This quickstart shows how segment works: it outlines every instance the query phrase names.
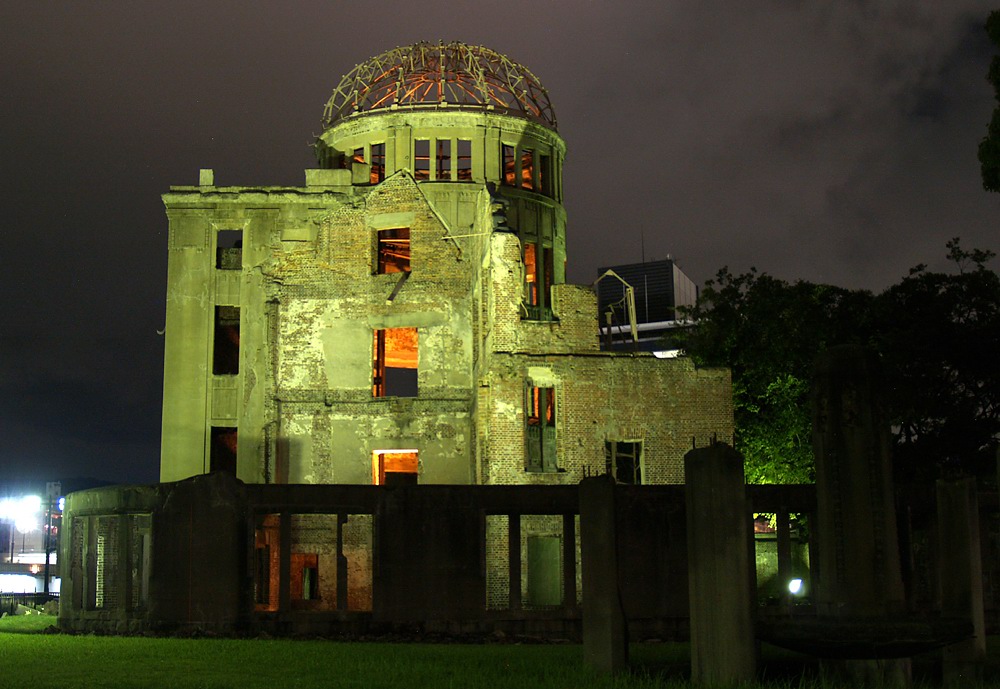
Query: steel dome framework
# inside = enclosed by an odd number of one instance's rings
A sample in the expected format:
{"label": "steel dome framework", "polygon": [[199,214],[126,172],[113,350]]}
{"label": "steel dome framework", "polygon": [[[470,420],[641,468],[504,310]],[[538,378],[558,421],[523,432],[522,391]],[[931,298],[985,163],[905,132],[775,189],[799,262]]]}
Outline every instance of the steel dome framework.
{"label": "steel dome framework", "polygon": [[465,109],[486,109],[521,117],[556,129],[556,118],[547,91],[527,68],[488,48],[456,42],[434,44],[422,42],[406,47],[398,47],[376,56],[357,66],[342,79],[325,106],[323,124],[326,129],[358,113],[392,108],[452,105]]}

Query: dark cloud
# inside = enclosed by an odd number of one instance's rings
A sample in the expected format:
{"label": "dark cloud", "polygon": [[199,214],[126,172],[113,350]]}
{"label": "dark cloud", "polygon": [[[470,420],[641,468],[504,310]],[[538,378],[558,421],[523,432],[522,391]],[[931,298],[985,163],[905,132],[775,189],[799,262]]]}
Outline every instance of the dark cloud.
{"label": "dark cloud", "polygon": [[569,150],[565,178],[571,280],[590,283],[600,265],[673,255],[698,283],[726,264],[738,271],[754,266],[780,276],[877,289],[898,280],[916,262],[941,266],[947,239],[961,234],[967,246],[1000,249],[995,229],[1000,197],[982,192],[975,152],[994,103],[984,75],[992,50],[981,27],[992,6],[984,1],[700,2],[554,0],[547,2],[302,2],[257,4],[178,0],[101,3],[17,3],[4,11],[0,89],[6,107],[0,125],[0,229],[3,239],[0,312],[0,472],[95,474],[114,480],[153,480],[156,475],[164,302],[166,222],[159,197],[171,184],[193,183],[200,167],[214,167],[219,183],[301,184],[324,103],[342,74],[381,50],[422,40],[459,40],[487,45],[526,65],[548,86]]}

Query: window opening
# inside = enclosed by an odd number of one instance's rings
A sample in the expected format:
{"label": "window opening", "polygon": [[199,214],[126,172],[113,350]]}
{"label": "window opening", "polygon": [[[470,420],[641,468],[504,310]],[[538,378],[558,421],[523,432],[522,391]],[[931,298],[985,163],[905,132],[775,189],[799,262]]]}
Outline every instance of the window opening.
{"label": "window opening", "polygon": [[217,234],[216,263],[216,268],[226,270],[240,270],[242,267],[243,230],[220,230]]}
{"label": "window opening", "polygon": [[516,166],[515,147],[507,144],[502,144],[501,157],[501,180],[504,185],[512,186],[516,186]]}
{"label": "window opening", "polygon": [[424,139],[414,141],[414,176],[416,180],[428,180],[430,177],[430,140]]}
{"label": "window opening", "polygon": [[534,189],[534,158],[532,149],[522,149],[521,154],[521,188],[530,190]]}
{"label": "window opening", "polygon": [[382,274],[404,272],[410,272],[410,228],[393,228],[378,231],[376,239],[377,243],[377,274]]}
{"label": "window opening", "polygon": [[220,306],[215,307],[215,318],[213,364],[213,375],[237,375],[239,371],[240,347],[240,308],[235,306]]}
{"label": "window opening", "polygon": [[457,144],[457,179],[460,181],[472,181],[472,144],[471,140],[458,139]]}
{"label": "window opening", "polygon": [[317,553],[291,553],[290,599],[294,601],[315,601],[320,598],[319,589],[319,559]]}
{"label": "window opening", "polygon": [[637,485],[642,483],[641,466],[642,442],[622,441],[605,441],[606,473],[613,475],[618,482]]}
{"label": "window opening", "polygon": [[450,180],[452,176],[451,172],[452,168],[451,145],[451,140],[447,139],[438,139],[436,142],[436,179],[441,180]]}
{"label": "window opening", "polygon": [[553,197],[551,173],[552,175],[551,156],[547,155],[539,155],[539,191],[543,194],[550,197]]}
{"label": "window opening", "polygon": [[527,585],[526,596],[528,605],[532,607],[546,607],[557,606],[562,603],[562,540],[559,536],[543,535],[529,535],[526,540],[527,560]]}
{"label": "window opening", "polygon": [[224,471],[236,476],[237,470],[237,458],[238,432],[236,427],[220,427],[212,426],[211,430],[210,447],[210,471]]}
{"label": "window opening", "polygon": [[525,242],[524,247],[525,287],[524,299],[528,320],[548,320],[552,319],[550,300],[553,270],[553,260],[551,248],[537,245],[533,242]]}
{"label": "window opening", "polygon": [[418,481],[418,449],[399,449],[397,450],[375,450],[372,454],[372,476],[374,485],[416,485]]}
{"label": "window opening", "polygon": [[363,147],[354,149],[351,159],[351,163],[365,163],[365,152]]}
{"label": "window opening", "polygon": [[393,328],[375,330],[373,347],[374,351],[373,364],[373,397],[416,397],[418,388],[418,337],[417,328]]}
{"label": "window opening", "polygon": [[377,184],[385,179],[385,143],[379,143],[375,144],[371,144],[370,150],[371,154],[371,163],[370,180],[371,184]]}
{"label": "window opening", "polygon": [[556,411],[555,406],[555,388],[528,386],[527,390],[526,409],[526,467],[528,471],[557,471],[555,436]]}
{"label": "window opening", "polygon": [[526,302],[528,305],[535,306],[539,305],[540,294],[539,293],[538,274],[537,245],[534,243],[526,243],[524,247],[525,280],[526,284]]}

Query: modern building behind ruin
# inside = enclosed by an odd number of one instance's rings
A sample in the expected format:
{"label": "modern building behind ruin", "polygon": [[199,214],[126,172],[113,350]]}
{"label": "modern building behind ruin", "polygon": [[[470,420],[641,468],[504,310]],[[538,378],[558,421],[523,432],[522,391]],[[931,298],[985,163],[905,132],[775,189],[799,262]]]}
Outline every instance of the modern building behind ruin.
{"label": "modern building behind ruin", "polygon": [[562,180],[566,151],[548,94],[529,70],[484,47],[425,43],[386,52],[357,67],[340,82],[324,109],[323,130],[315,145],[319,168],[306,171],[305,187],[217,187],[211,171],[202,170],[199,186],[176,186],[163,196],[170,225],[161,480],[172,481],[221,468],[250,483],[434,483],[461,484],[576,483],[586,470],[603,472],[609,452],[629,455],[632,466],[622,466],[620,479],[653,483],[682,482],[682,454],[695,439],[732,435],[729,374],[722,370],[698,370],[688,361],[599,352],[596,300],[590,288],[566,284],[567,226]]}

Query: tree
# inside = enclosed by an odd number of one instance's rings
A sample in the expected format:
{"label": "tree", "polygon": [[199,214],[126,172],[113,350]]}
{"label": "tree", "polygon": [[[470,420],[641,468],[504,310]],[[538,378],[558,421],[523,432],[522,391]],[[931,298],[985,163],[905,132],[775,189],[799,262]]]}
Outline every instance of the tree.
{"label": "tree", "polygon": [[[1000,191],[1000,102],[994,111],[988,127],[988,132],[979,145],[978,154],[981,165],[981,173],[984,190],[995,192]],[[985,27],[991,41],[1000,49],[1000,11],[995,11],[990,14]],[[1000,101],[1000,55],[994,55],[986,78],[993,86],[997,100]]]}
{"label": "tree", "polygon": [[815,358],[825,347],[852,342],[873,348],[880,357],[885,377],[884,393],[893,435],[894,463],[898,473],[912,479],[932,478],[951,472],[993,474],[993,452],[1000,433],[1000,367],[995,360],[1000,352],[1000,277],[986,266],[994,253],[982,250],[963,251],[957,237],[947,244],[956,273],[934,273],[921,266],[880,294],[804,282],[789,283],[755,271],[736,276],[724,268],[705,286],[697,306],[688,313],[698,324],[684,336],[684,346],[699,365],[727,365],[732,371],[737,449],[745,455],[747,479],[754,482],[799,482],[813,479],[809,402],[809,383]]}

